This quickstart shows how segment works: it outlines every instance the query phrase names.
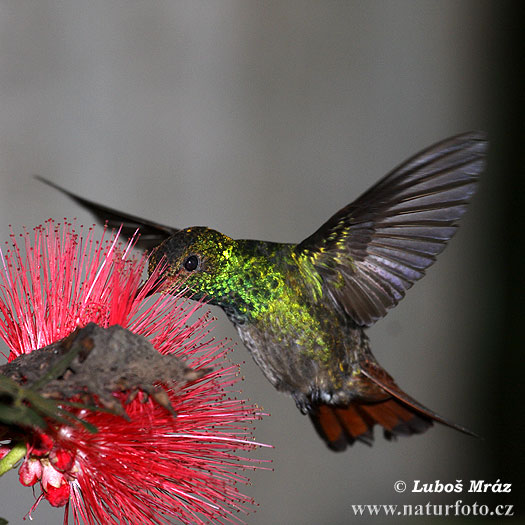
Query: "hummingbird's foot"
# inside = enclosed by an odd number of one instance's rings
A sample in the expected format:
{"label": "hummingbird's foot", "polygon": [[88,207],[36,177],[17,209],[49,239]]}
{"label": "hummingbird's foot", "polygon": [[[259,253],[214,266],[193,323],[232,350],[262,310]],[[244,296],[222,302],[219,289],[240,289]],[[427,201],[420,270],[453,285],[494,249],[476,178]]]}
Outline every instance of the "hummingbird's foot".
{"label": "hummingbird's foot", "polygon": [[301,392],[296,392],[291,394],[295,402],[297,407],[301,412],[302,414],[307,415],[313,408],[311,402],[305,394]]}

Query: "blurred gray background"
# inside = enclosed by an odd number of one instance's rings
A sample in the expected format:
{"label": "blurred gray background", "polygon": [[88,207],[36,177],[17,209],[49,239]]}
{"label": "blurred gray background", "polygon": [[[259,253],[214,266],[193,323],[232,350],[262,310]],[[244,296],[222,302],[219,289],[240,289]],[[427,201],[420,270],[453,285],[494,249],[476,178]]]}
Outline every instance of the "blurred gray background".
{"label": "blurred gray background", "polygon": [[[329,452],[291,401],[271,388],[239,342],[234,358],[243,363],[243,394],[272,414],[257,425],[256,438],[276,447],[256,454],[273,460],[273,470],[251,473],[252,486],[246,489],[261,505],[247,520],[249,524],[345,524],[354,521],[351,504],[479,502],[489,504],[518,504],[523,481],[522,357],[517,342],[522,312],[518,241],[523,192],[520,163],[523,152],[520,15],[522,3],[498,1],[195,1],[16,1],[0,1],[0,240],[8,240],[10,223],[17,230],[39,224],[48,218],[77,217],[80,223],[90,224],[93,218],[56,192],[31,178],[36,172],[90,199],[174,226],[208,225],[234,237],[296,242],[313,232],[321,223],[407,157],[438,140],[469,129],[488,130],[492,144],[488,166],[478,193],[456,237],[436,264],[396,309],[369,331],[375,355],[406,391],[429,407],[483,435],[480,441],[439,426],[421,436],[387,443],[377,431],[373,448],[358,444],[343,454]],[[396,495],[395,480],[430,482],[481,479],[514,483],[512,494]],[[15,472],[0,479],[0,515],[18,525],[34,500],[31,490],[20,487]],[[62,513],[43,502],[33,515],[35,524],[60,524]],[[219,310],[216,336],[238,337]]]}

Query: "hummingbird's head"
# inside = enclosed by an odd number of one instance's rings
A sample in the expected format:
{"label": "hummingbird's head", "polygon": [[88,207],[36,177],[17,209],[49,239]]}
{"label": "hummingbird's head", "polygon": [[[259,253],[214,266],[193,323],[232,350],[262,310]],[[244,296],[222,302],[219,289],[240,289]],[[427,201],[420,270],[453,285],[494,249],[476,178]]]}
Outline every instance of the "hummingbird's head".
{"label": "hummingbird's head", "polygon": [[179,231],[167,239],[152,252],[149,261],[149,274],[151,275],[160,263],[161,272],[158,277],[160,284],[157,291],[168,294],[183,282],[188,289],[187,295],[195,299],[206,298],[211,304],[220,304],[222,299],[228,295],[235,269],[235,241],[229,237],[207,227],[191,227]]}

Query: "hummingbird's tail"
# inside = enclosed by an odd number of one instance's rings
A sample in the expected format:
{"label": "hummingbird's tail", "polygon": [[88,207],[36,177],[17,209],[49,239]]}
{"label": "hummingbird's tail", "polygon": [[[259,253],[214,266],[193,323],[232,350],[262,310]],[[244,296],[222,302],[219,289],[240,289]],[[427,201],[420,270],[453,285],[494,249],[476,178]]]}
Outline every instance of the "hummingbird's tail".
{"label": "hummingbird's tail", "polygon": [[472,436],[477,436],[469,430],[442,417],[422,405],[399,388],[388,374],[377,363],[367,362],[361,364],[362,381],[368,382],[371,388],[380,387],[388,397],[379,401],[371,402],[355,399],[348,406],[340,406],[320,403],[312,410],[309,415],[318,433],[330,449],[337,451],[342,451],[358,440],[372,446],[373,440],[373,427],[377,424],[383,427],[385,439],[391,440],[399,436],[408,436],[425,432],[435,421]]}
{"label": "hummingbird's tail", "polygon": [[390,440],[400,435],[410,435],[425,432],[432,424],[432,419],[413,411],[392,397],[387,400],[373,403],[367,403],[355,401],[344,407],[325,404],[318,405],[315,410],[309,414],[312,421],[318,433],[330,449],[341,452],[358,440],[372,446],[373,440],[373,426],[377,424],[383,427],[385,438]]}

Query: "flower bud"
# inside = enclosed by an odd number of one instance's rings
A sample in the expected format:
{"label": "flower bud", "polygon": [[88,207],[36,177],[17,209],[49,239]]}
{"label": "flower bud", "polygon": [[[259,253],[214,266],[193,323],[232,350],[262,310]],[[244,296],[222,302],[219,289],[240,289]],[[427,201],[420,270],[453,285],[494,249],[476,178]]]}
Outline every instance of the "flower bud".
{"label": "flower bud", "polygon": [[22,484],[26,486],[33,486],[42,476],[42,466],[40,460],[32,458],[27,458],[20,467],[19,472],[19,479]]}
{"label": "flower bud", "polygon": [[63,472],[69,471],[72,468],[74,460],[74,455],[70,452],[66,450],[62,449],[54,448],[49,455],[49,459],[52,466],[57,470]]}

